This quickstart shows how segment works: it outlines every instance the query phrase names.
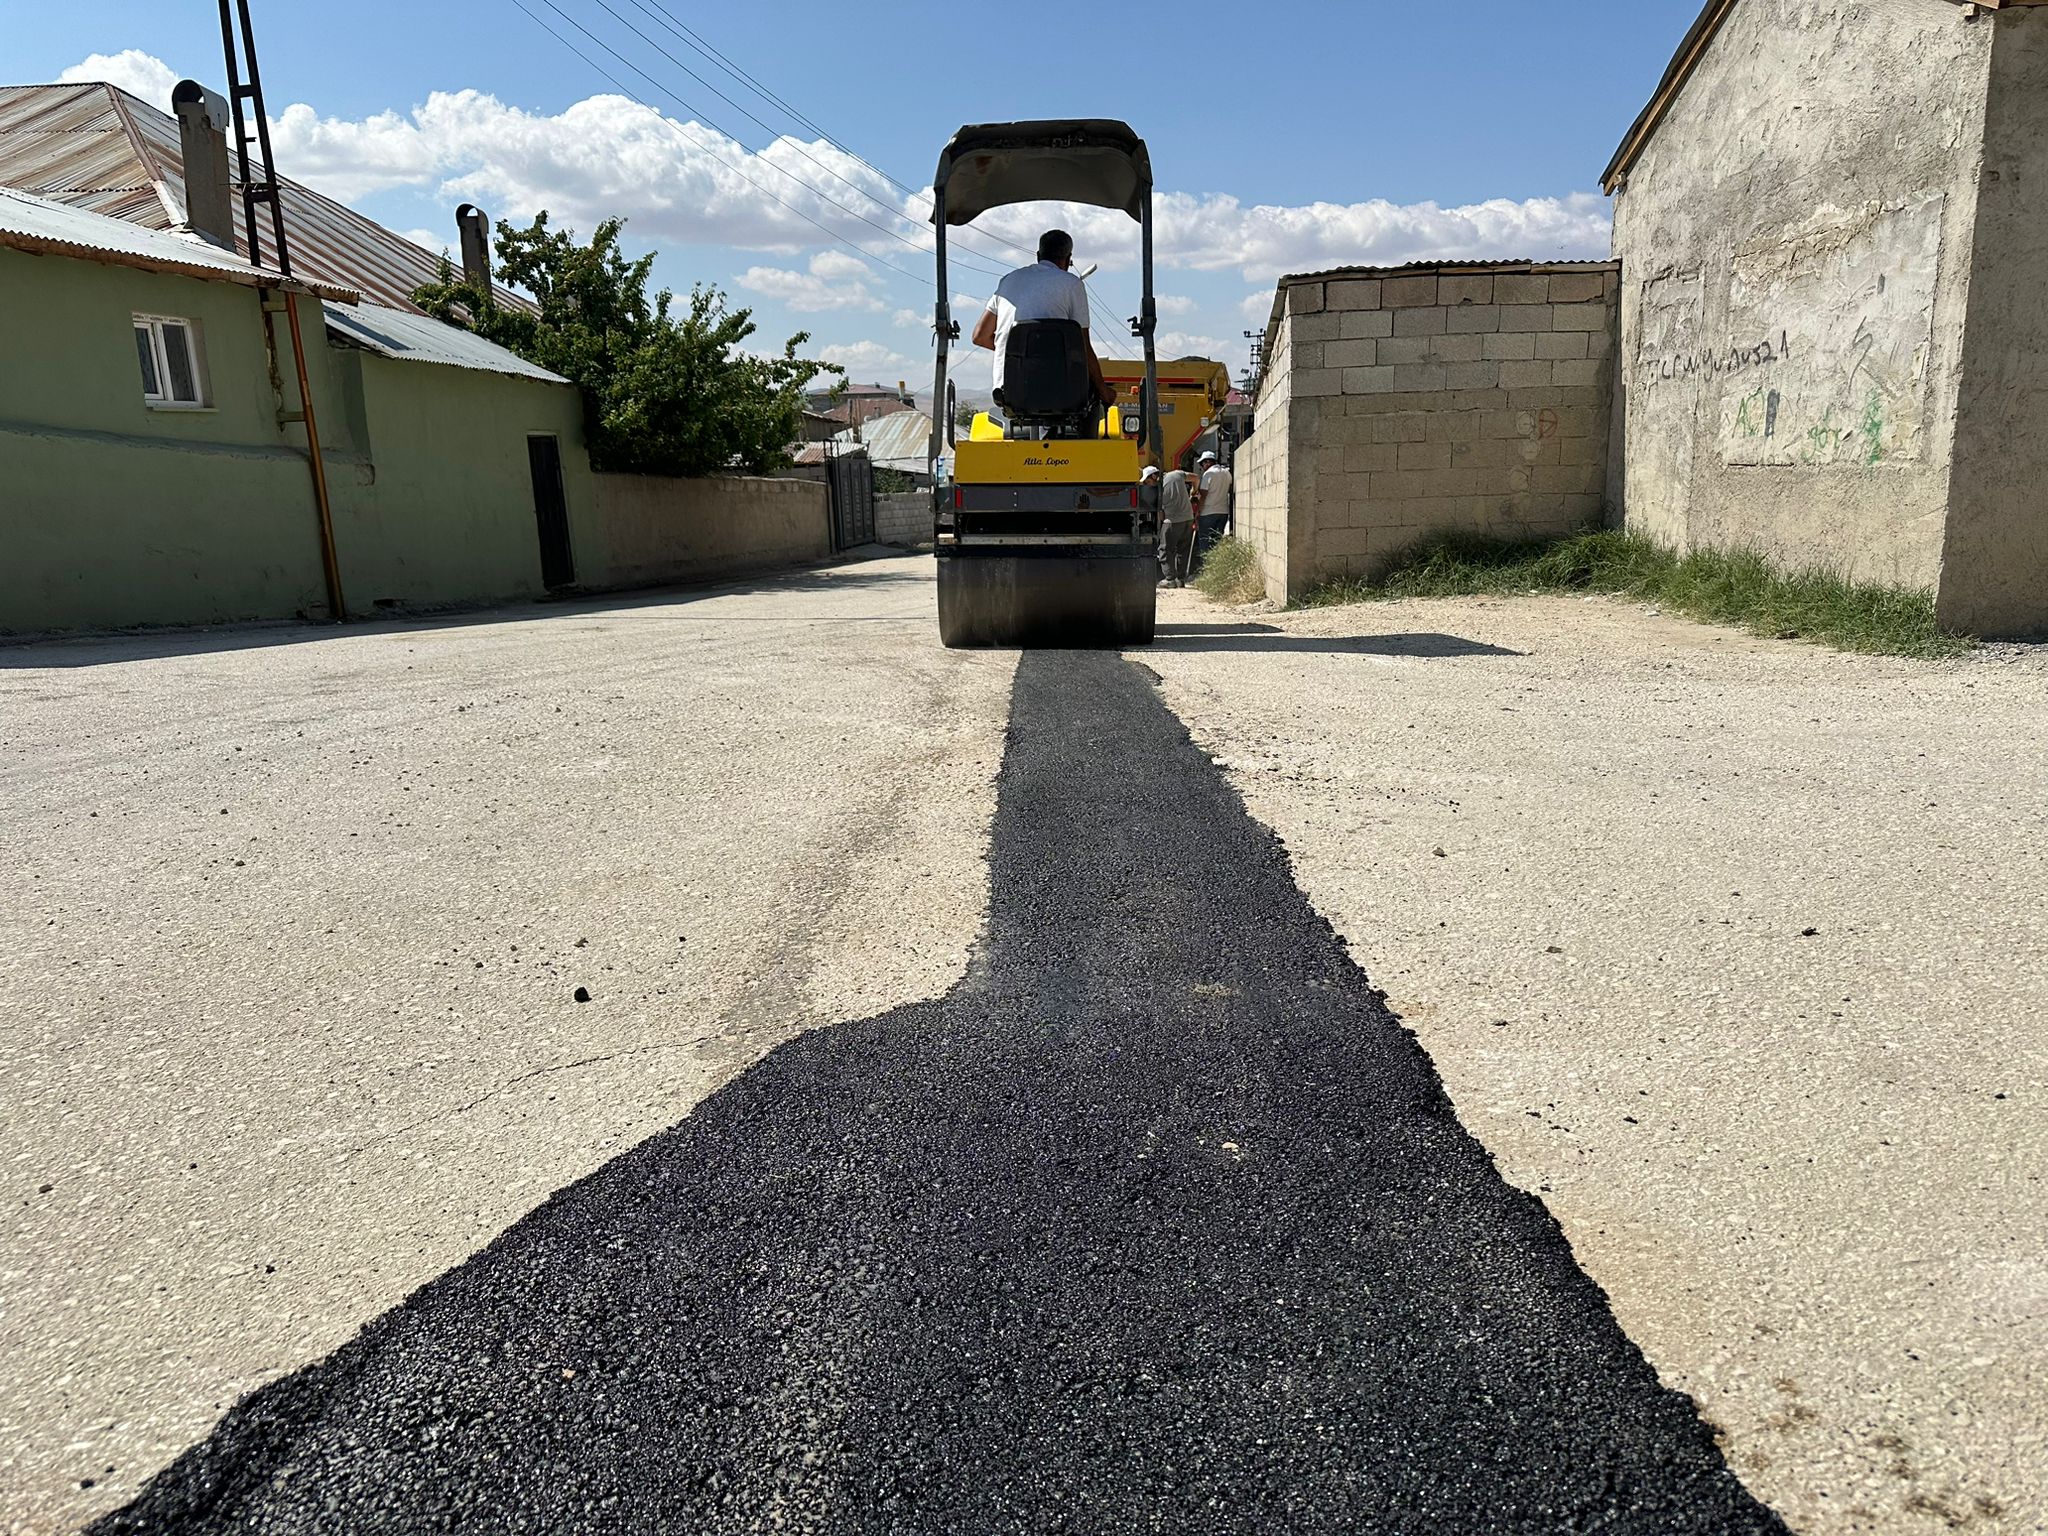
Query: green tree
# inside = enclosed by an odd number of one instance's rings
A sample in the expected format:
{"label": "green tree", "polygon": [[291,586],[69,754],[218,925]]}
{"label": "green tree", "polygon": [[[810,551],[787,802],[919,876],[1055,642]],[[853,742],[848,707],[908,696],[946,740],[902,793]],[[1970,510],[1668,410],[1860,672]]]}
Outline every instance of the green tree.
{"label": "green tree", "polygon": [[498,303],[491,292],[456,273],[444,255],[439,281],[416,290],[413,301],[437,319],[468,329],[579,385],[584,398],[591,463],[600,470],[673,475],[703,475],[736,469],[758,474],[784,465],[799,431],[806,390],[820,375],[841,375],[835,366],[797,357],[808,333],[792,336],[778,356],[762,357],[740,350],[756,329],[748,309],[729,309],[720,289],[698,284],[679,314],[668,289],[647,297],[652,254],[628,261],[619,244],[620,218],[603,221],[587,245],[578,242],[573,231],[552,229],[543,211],[528,229],[497,225],[497,278],[534,296],[539,312]]}

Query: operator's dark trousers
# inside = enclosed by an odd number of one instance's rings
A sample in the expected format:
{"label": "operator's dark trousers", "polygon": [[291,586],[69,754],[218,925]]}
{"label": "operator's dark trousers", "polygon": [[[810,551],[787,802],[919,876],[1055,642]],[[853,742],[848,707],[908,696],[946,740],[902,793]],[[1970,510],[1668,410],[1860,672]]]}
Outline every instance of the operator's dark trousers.
{"label": "operator's dark trousers", "polygon": [[1161,526],[1161,538],[1159,558],[1163,577],[1175,580],[1184,579],[1189,573],[1190,550],[1195,526],[1192,520],[1166,521]]}

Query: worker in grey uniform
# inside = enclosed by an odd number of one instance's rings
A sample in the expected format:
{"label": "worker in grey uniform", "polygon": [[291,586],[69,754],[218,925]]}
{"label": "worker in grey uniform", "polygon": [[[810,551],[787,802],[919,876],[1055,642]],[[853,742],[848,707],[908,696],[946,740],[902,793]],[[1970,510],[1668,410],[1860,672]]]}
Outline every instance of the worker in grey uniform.
{"label": "worker in grey uniform", "polygon": [[[1194,483],[1187,471],[1176,468],[1160,476],[1160,548],[1161,583],[1182,587],[1190,566],[1194,529]],[[1147,466],[1145,478],[1160,474],[1157,468]]]}

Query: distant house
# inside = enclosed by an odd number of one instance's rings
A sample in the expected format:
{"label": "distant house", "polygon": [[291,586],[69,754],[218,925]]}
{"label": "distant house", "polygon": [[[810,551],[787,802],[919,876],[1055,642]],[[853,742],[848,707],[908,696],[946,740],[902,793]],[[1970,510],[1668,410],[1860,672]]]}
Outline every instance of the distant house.
{"label": "distant house", "polygon": [[812,391],[807,398],[807,409],[835,421],[835,429],[860,426],[878,417],[917,408],[917,398],[903,382],[892,388],[878,384],[845,386],[841,389]]}

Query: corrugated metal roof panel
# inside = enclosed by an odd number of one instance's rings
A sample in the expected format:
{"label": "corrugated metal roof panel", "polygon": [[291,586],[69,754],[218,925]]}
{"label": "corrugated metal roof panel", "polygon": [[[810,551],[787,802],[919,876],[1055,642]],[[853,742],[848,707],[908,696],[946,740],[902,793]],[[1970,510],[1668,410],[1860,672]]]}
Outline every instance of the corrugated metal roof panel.
{"label": "corrugated metal roof panel", "polygon": [[930,472],[929,450],[932,420],[925,412],[903,410],[872,419],[857,429],[850,428],[835,435],[833,443],[842,449],[863,445],[872,464],[919,474]]}
{"label": "corrugated metal roof panel", "polygon": [[1283,288],[1295,283],[1354,278],[1381,278],[1428,273],[1461,274],[1508,274],[1619,270],[1619,261],[1607,260],[1427,260],[1391,266],[1352,266],[1281,276],[1277,286]]}
{"label": "corrugated metal roof panel", "polygon": [[[0,185],[0,246],[253,286],[282,286],[286,282],[276,272],[255,267],[222,249],[192,237],[142,227]],[[289,286],[352,304],[357,299],[353,290],[294,278]]]}
{"label": "corrugated metal roof panel", "polygon": [[[20,187],[161,230],[182,220],[185,204],[180,131],[175,118],[107,84],[0,87],[0,185]],[[286,179],[279,190],[294,275],[358,291],[376,304],[413,311],[412,291],[439,280],[441,258],[341,204]],[[499,287],[499,303],[532,310],[532,301]],[[274,260],[266,213],[258,221],[265,257]],[[238,217],[236,245],[246,255],[246,240]]]}
{"label": "corrugated metal roof panel", "polygon": [[347,308],[330,304],[323,307],[330,338],[338,338],[395,359],[443,364],[564,384],[569,381],[525,360],[490,340],[416,312],[369,304]]}

